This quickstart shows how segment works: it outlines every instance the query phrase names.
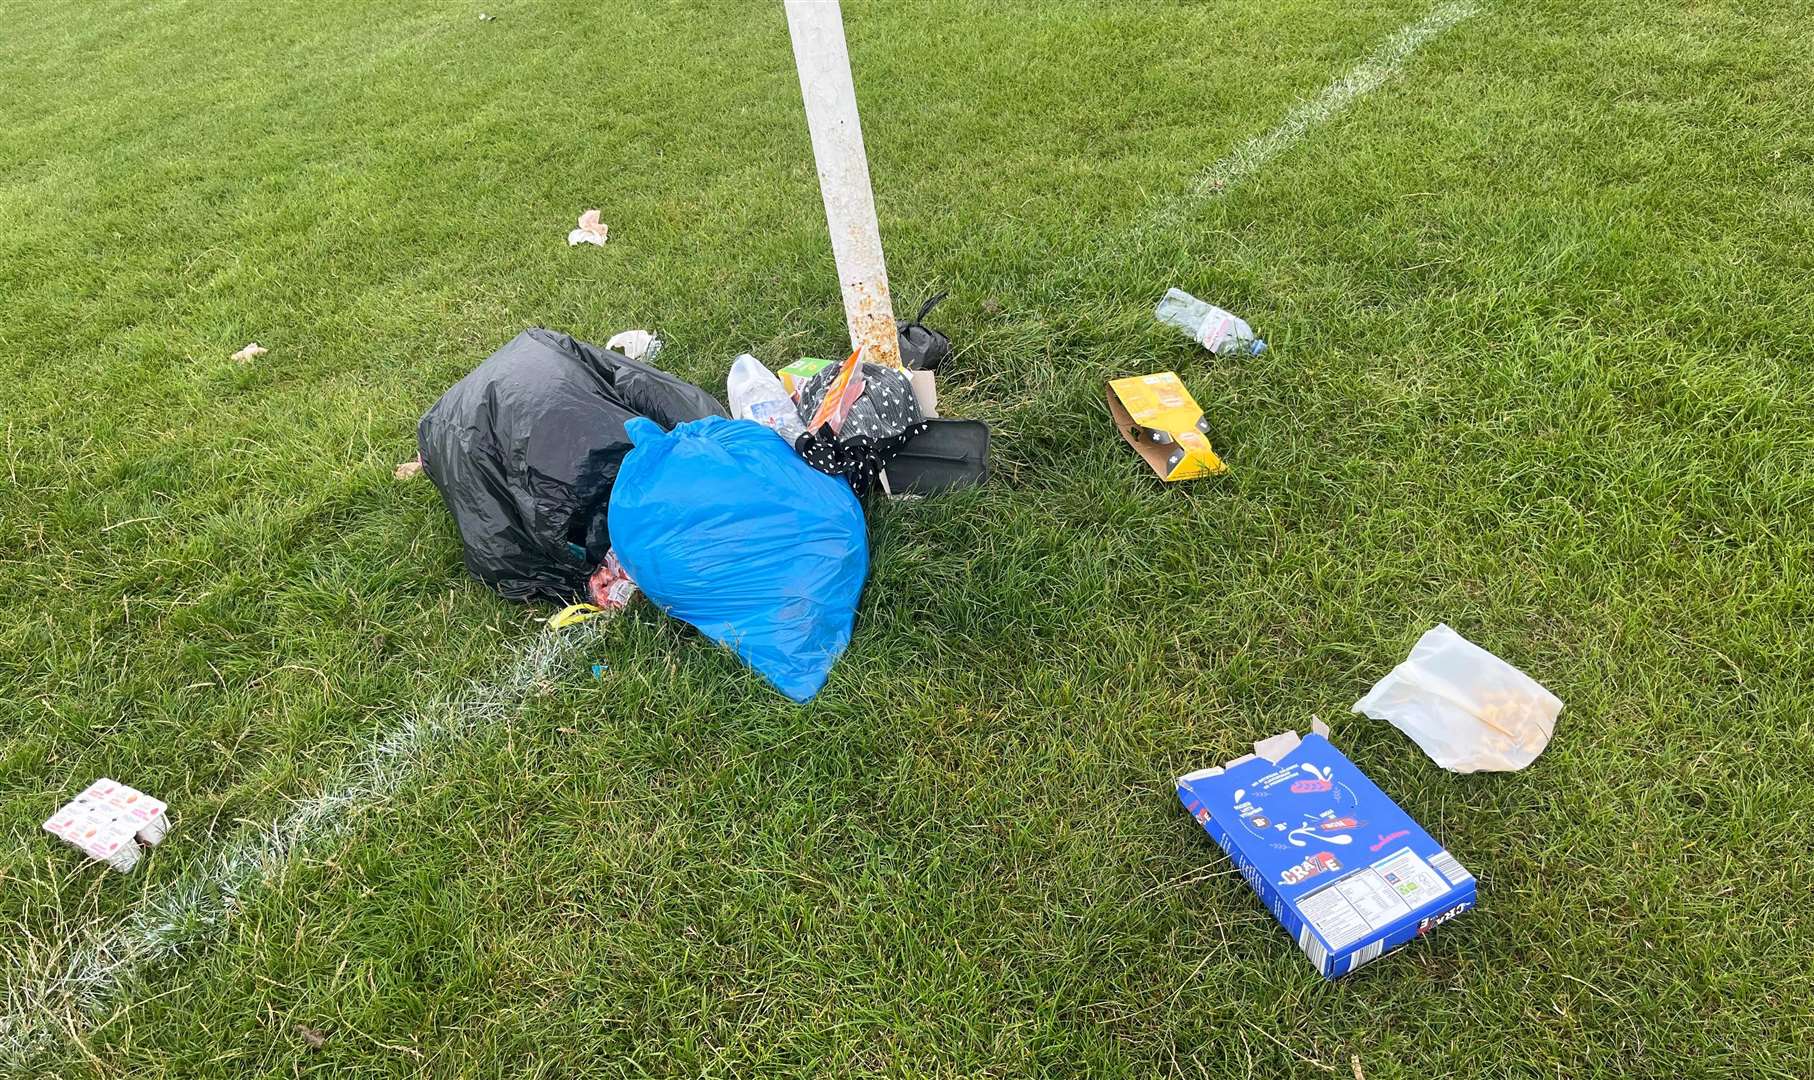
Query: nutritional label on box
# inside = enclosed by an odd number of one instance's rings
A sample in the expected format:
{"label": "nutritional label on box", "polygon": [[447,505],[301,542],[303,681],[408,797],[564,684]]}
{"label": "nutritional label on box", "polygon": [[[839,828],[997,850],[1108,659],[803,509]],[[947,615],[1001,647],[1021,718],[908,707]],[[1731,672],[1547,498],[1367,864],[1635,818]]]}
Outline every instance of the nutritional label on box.
{"label": "nutritional label on box", "polygon": [[[1332,950],[1340,950],[1350,943],[1364,936],[1371,927],[1344,894],[1338,882],[1297,900],[1297,906],[1300,913],[1327,943]],[[1371,876],[1372,870],[1362,870],[1358,873]]]}
{"label": "nutritional label on box", "polygon": [[1409,909],[1418,908],[1449,892],[1451,887],[1447,880],[1413,851],[1407,848],[1373,864],[1372,870],[1383,880],[1407,903]]}
{"label": "nutritional label on box", "polygon": [[1298,911],[1335,951],[1401,918],[1451,889],[1447,882],[1412,850],[1406,849],[1347,876],[1297,901]]}

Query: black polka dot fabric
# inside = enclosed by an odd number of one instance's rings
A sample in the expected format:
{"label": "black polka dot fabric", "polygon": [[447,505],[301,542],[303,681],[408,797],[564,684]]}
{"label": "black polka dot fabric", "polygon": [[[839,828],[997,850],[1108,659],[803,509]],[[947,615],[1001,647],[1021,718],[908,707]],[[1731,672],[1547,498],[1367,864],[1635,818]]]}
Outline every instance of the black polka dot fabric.
{"label": "black polka dot fabric", "polygon": [[[862,394],[851,407],[838,434],[841,438],[864,436],[874,439],[882,439],[899,434],[923,418],[906,371],[866,362],[859,366],[865,384]],[[815,413],[838,373],[838,366],[831,366],[801,383],[798,398],[801,414],[809,418]]]}
{"label": "black polka dot fabric", "polygon": [[[907,372],[872,363],[860,364],[864,387],[861,395],[852,405],[839,432],[833,433],[827,425],[796,440],[795,448],[812,467],[827,474],[846,477],[859,496],[868,495],[878,475],[907,442],[927,429]],[[798,397],[802,416],[812,417],[837,374],[837,367],[830,367],[802,383]]]}
{"label": "black polka dot fabric", "polygon": [[929,425],[922,420],[900,433],[878,440],[862,435],[841,439],[824,426],[819,432],[802,435],[795,443],[795,449],[809,465],[821,472],[847,478],[858,497],[866,496],[873,487],[879,474],[907,443],[927,429]]}

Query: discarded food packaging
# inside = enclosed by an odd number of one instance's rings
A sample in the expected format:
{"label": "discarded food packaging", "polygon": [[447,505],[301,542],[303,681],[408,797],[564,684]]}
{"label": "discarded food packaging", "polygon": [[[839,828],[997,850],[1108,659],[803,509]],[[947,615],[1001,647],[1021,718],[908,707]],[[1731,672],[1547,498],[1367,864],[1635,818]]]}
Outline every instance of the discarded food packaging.
{"label": "discarded food packaging", "polygon": [[1202,411],[1175,373],[1168,372],[1117,379],[1108,383],[1107,404],[1119,432],[1160,478],[1169,483],[1227,472],[1227,466],[1214,451],[1207,436],[1208,426]]}
{"label": "discarded food packaging", "polygon": [[579,217],[577,227],[568,234],[568,245],[591,244],[597,246],[604,246],[608,238],[608,225],[600,220],[600,212],[596,209],[589,209]]}
{"label": "discarded food packaging", "polygon": [[44,830],[120,872],[130,872],[141,859],[140,843],[154,847],[167,835],[167,804],[107,777],[95,781],[43,823]]}
{"label": "discarded food packaging", "polygon": [[1327,740],[1327,729],[1318,721],[1308,737],[1289,730],[1254,744],[1255,753],[1178,778],[1177,797],[1193,817],[1229,856],[1248,883],[1325,979],[1344,975],[1430,931],[1476,904],[1476,880],[1451,854]]}
{"label": "discarded food packaging", "polygon": [[1453,772],[1514,771],[1529,765],[1547,746],[1563,703],[1551,692],[1512,665],[1471,642],[1445,624],[1439,624],[1421,637],[1407,659],[1382,678],[1353,708],[1354,712],[1389,722],[1406,734],[1438,765]]}

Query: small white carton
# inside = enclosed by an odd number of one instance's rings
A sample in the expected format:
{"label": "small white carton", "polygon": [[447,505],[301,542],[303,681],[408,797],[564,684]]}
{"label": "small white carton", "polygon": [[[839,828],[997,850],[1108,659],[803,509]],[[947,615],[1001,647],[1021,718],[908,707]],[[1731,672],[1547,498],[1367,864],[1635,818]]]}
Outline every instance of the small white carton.
{"label": "small white carton", "polygon": [[167,833],[167,804],[129,786],[103,777],[92,784],[44,822],[43,828],[98,861],[102,861],[122,872],[130,872],[139,862],[141,855],[140,843],[155,846]]}

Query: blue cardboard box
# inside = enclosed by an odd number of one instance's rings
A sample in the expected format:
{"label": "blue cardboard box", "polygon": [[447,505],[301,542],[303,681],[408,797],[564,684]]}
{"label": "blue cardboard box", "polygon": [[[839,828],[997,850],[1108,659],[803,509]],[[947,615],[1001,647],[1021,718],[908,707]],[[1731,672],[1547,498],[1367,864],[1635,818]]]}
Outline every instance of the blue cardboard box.
{"label": "blue cardboard box", "polygon": [[1237,868],[1323,976],[1335,979],[1424,934],[1476,904],[1476,884],[1471,874],[1329,742],[1320,722],[1310,736],[1287,732],[1255,744],[1255,754],[1179,777],[1176,790],[1184,806],[1230,856]]}

